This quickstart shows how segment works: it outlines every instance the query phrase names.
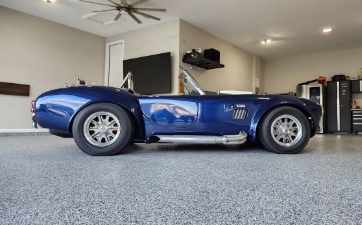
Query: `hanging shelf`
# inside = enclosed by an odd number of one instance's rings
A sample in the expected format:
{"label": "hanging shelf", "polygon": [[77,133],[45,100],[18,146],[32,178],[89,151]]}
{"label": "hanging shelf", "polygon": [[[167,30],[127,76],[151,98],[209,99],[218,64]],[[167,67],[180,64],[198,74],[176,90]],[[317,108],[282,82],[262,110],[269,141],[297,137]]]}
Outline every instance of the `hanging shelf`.
{"label": "hanging shelf", "polygon": [[200,67],[208,70],[213,69],[222,68],[226,67],[224,65],[219,63],[205,58],[199,53],[195,51],[193,51],[193,52],[185,54],[182,59],[182,62],[193,65],[194,66]]}

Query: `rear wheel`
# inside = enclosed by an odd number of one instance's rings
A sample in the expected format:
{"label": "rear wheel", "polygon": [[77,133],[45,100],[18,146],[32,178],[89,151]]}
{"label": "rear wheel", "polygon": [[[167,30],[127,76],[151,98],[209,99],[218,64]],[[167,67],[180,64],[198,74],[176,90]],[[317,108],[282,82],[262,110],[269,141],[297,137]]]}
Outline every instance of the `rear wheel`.
{"label": "rear wheel", "polygon": [[270,151],[277,153],[287,153],[291,154],[300,152],[307,144],[309,140],[310,136],[310,126],[308,120],[304,114],[299,110],[295,108],[291,107],[280,107],[275,109],[270,112],[262,119],[258,132],[260,141],[265,148]]}
{"label": "rear wheel", "polygon": [[127,112],[122,108],[116,105],[108,103],[97,103],[84,108],[76,117],[73,124],[73,136],[76,143],[81,150],[88,154],[96,156],[107,156],[121,153],[127,146],[130,142],[133,135],[133,130],[132,121]]}

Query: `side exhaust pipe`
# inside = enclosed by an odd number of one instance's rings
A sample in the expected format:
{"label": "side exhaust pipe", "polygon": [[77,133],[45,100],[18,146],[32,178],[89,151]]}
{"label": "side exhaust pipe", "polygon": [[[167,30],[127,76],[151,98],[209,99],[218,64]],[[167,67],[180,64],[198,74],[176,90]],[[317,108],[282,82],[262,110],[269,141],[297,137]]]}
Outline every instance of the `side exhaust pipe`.
{"label": "side exhaust pipe", "polygon": [[233,144],[242,144],[246,142],[247,138],[247,133],[243,132],[238,133],[240,134],[235,135],[213,136],[208,136],[186,135],[156,135],[159,139],[158,143],[167,143],[198,144],[222,144],[226,145]]}

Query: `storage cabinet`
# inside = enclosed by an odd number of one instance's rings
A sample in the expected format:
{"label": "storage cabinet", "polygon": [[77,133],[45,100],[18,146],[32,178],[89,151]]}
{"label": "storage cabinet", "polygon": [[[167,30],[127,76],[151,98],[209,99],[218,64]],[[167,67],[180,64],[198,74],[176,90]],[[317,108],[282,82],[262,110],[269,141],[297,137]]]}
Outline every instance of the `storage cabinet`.
{"label": "storage cabinet", "polygon": [[352,110],[352,125],[353,133],[362,132],[362,109],[356,109]]}
{"label": "storage cabinet", "polygon": [[351,92],[352,94],[357,93],[362,93],[362,80],[352,80],[351,83]]}
{"label": "storage cabinet", "polygon": [[322,106],[323,113],[322,118],[319,123],[319,126],[317,130],[317,133],[327,133],[327,110],[326,105],[327,107],[326,94],[326,87],[322,84],[309,84],[305,85],[297,85],[296,90],[297,96],[303,98],[308,99]]}
{"label": "storage cabinet", "polygon": [[346,80],[344,81],[328,81],[327,88],[327,128],[329,133],[338,132],[346,132],[351,133],[352,129],[351,128],[351,112],[350,108],[351,98],[351,92],[350,81]]}

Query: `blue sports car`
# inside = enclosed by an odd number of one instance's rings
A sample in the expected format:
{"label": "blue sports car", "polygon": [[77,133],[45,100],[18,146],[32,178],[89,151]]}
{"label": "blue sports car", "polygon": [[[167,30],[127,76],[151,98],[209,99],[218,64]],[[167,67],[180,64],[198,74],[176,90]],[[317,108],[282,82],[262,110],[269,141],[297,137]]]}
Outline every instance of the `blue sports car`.
{"label": "blue sports car", "polygon": [[79,148],[86,153],[92,155],[111,155],[122,153],[129,144],[138,142],[147,143],[181,143],[204,144],[242,144],[247,141],[259,141],[269,151],[277,153],[298,153],[306,146],[310,138],[314,136],[317,130],[322,111],[321,106],[311,101],[291,96],[275,95],[238,95],[224,94],[204,91],[187,71],[183,69],[179,77],[187,93],[183,95],[170,95],[166,96],[152,95],[143,96],[136,93],[132,90],[131,72],[129,73],[123,83],[128,80],[129,85],[127,89],[102,86],[72,86],[45,92],[32,102],[33,126],[47,128],[52,134],[63,137],[73,137]]}

